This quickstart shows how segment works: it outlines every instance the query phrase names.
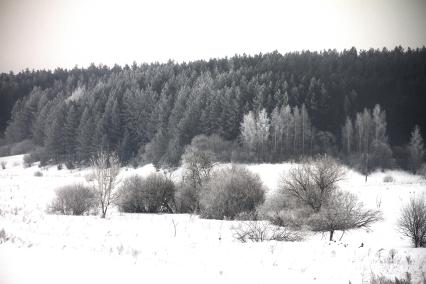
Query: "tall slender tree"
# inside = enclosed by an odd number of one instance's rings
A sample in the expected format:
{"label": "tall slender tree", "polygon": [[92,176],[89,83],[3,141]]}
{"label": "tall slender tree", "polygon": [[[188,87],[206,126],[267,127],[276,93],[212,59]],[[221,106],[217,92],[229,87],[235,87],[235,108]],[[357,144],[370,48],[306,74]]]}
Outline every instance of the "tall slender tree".
{"label": "tall slender tree", "polygon": [[411,134],[410,140],[408,145],[408,149],[410,157],[409,162],[410,162],[409,166],[411,171],[415,174],[420,167],[422,163],[424,155],[424,147],[422,135],[421,135],[419,127],[416,125],[413,130]]}

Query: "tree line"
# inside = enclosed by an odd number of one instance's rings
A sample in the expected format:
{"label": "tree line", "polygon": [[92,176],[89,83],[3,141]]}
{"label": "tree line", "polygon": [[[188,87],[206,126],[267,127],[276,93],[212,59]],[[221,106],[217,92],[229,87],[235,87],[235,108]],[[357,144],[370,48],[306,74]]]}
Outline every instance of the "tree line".
{"label": "tree line", "polygon": [[[426,89],[426,48],[405,50],[398,46],[393,50],[358,50],[354,48],[340,52],[333,50],[318,52],[296,52],[283,55],[277,52],[248,56],[244,55],[227,58],[178,64],[171,61],[163,64],[145,64],[111,68],[93,65],[88,68],[60,69],[53,71],[26,71],[16,74],[0,74],[0,98],[2,107],[0,124],[4,129],[4,143],[13,143],[30,139],[42,150],[45,161],[86,164],[98,149],[117,152],[122,163],[134,162],[170,166],[178,165],[186,147],[197,135],[216,136],[239,146],[237,156],[253,161],[281,161],[318,153],[343,154],[356,164],[362,164],[366,171],[375,165],[374,153],[397,153],[397,161],[410,154],[406,147],[394,149],[407,143],[412,129],[417,123],[419,134],[426,129],[426,121],[422,108],[426,103],[423,94]],[[374,105],[381,105],[377,111]]]}

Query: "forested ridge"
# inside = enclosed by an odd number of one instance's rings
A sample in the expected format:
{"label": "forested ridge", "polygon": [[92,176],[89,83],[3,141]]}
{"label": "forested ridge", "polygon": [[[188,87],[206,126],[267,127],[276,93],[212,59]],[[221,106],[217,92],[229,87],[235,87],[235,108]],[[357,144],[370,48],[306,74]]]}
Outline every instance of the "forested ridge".
{"label": "forested ridge", "polygon": [[[259,161],[273,161],[322,152],[341,153],[363,152],[363,141],[354,139],[354,149],[348,149],[348,128],[355,135],[362,125],[362,119],[384,119],[385,133],[380,134],[382,143],[398,146],[406,144],[415,125],[419,125],[421,134],[426,131],[426,48],[405,50],[399,47],[392,49],[358,51],[354,48],[340,52],[332,50],[320,52],[298,52],[283,54],[276,52],[252,56],[240,55],[228,58],[177,64],[173,62],[109,67],[92,65],[88,68],[58,69],[54,71],[26,71],[16,74],[0,74],[0,129],[4,134],[4,143],[14,143],[29,139],[44,150],[50,160],[57,162],[70,161],[74,163],[87,162],[91,155],[100,148],[117,152],[123,164],[133,160],[145,163],[150,162],[160,165],[177,165],[186,146],[199,134],[216,135],[229,142],[255,152],[255,156],[248,154],[244,158]],[[264,118],[268,153],[258,149],[259,143],[249,144],[243,129]],[[293,148],[279,144],[276,139],[277,125],[289,120],[303,123],[293,129]],[[296,150],[295,142],[304,144]],[[381,108],[372,110],[378,104]]]}

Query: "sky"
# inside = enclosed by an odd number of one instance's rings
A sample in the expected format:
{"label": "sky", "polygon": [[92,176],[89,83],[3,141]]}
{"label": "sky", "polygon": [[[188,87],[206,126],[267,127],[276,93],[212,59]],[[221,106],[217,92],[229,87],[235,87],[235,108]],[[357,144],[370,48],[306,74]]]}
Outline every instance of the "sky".
{"label": "sky", "polygon": [[277,50],[282,53],[293,51],[334,49],[341,50],[354,46],[359,49],[384,48],[392,49],[396,46],[416,48],[426,45],[426,0],[272,0],[251,1],[247,0],[216,0],[212,1],[194,0],[140,0],[0,0],[0,72],[18,72],[24,69],[45,69],[86,67],[92,63],[112,66],[116,63],[122,65],[136,63],[166,62],[170,59],[179,62],[230,56],[243,53],[252,55]]}

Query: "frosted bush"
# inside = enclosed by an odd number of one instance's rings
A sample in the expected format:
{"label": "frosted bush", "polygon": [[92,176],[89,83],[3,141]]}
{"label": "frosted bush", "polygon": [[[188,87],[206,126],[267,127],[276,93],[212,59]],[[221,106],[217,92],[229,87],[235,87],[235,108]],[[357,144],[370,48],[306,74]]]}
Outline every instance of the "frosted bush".
{"label": "frosted bush", "polygon": [[383,179],[383,182],[387,183],[391,183],[394,182],[394,178],[390,175],[386,175]]}
{"label": "frosted bush", "polygon": [[264,191],[262,183],[258,175],[253,174],[246,169],[241,167],[233,167],[229,169],[224,169],[217,171],[203,187],[201,190],[200,203],[202,217],[216,219],[233,219],[239,214],[243,212],[254,212],[257,206],[263,203],[264,199]]}
{"label": "frosted bush", "polygon": [[48,210],[50,213],[68,215],[82,215],[90,213],[90,211],[96,207],[96,201],[95,196],[93,192],[90,188],[85,186],[81,184],[74,184],[61,187],[56,190],[56,196],[49,207]]}

